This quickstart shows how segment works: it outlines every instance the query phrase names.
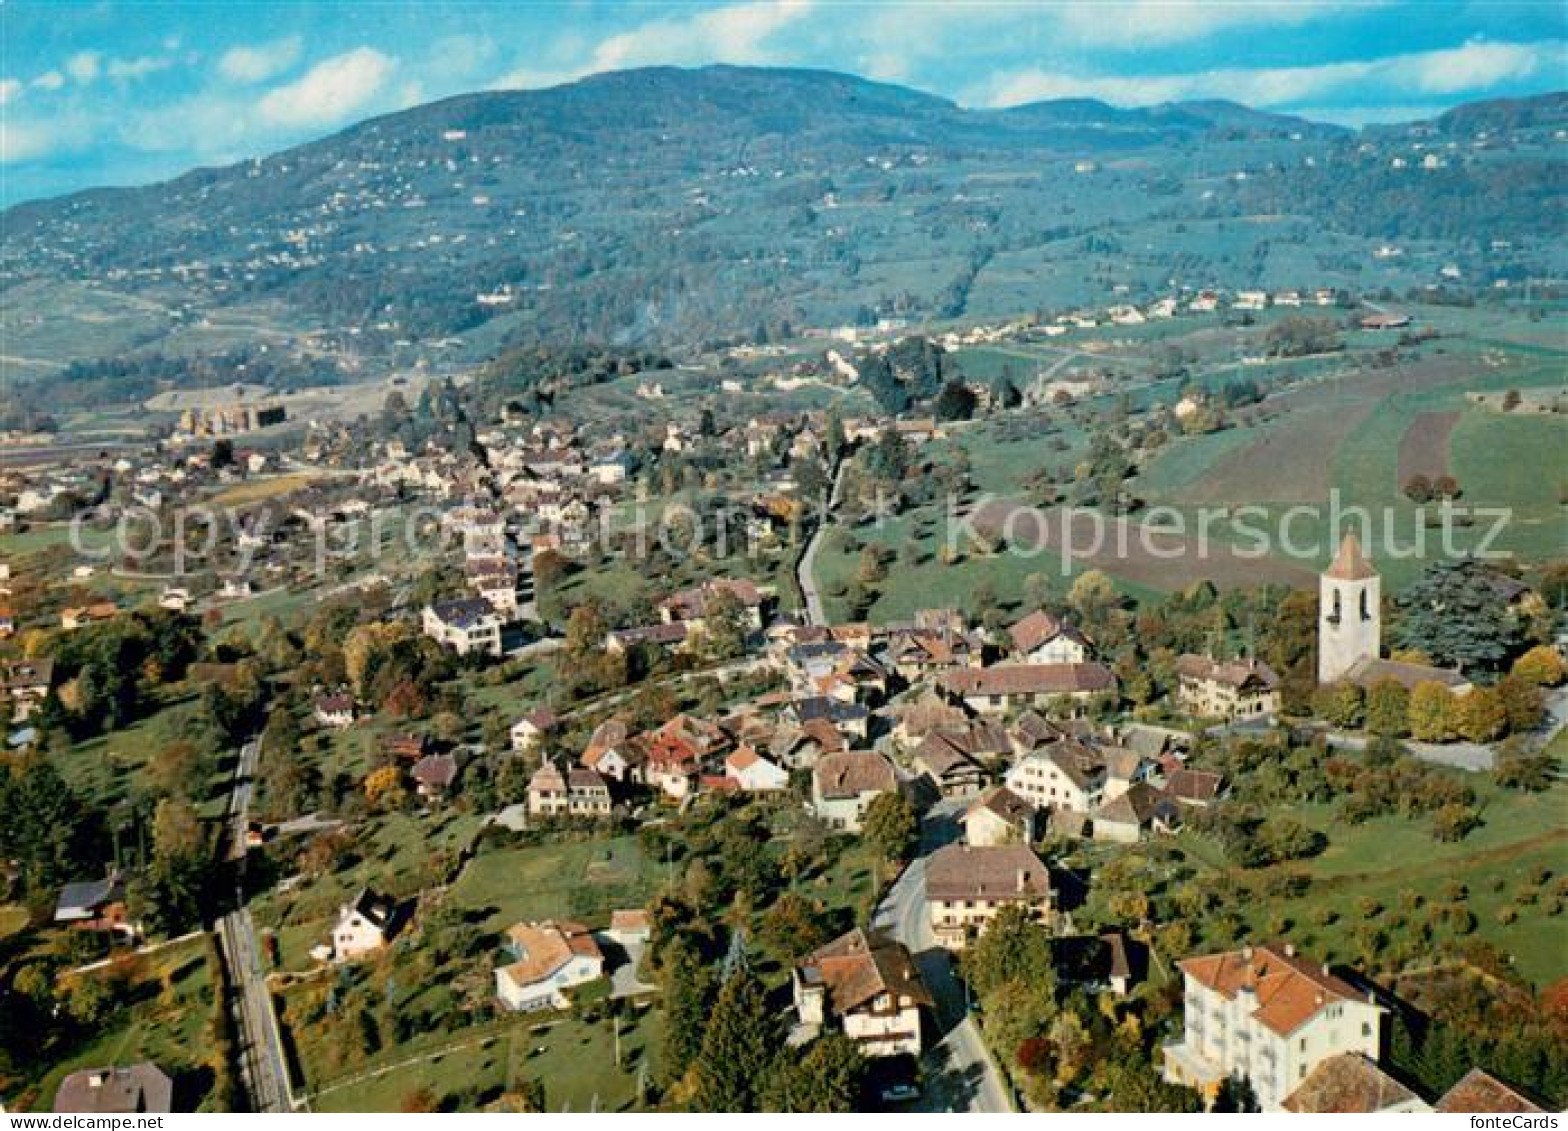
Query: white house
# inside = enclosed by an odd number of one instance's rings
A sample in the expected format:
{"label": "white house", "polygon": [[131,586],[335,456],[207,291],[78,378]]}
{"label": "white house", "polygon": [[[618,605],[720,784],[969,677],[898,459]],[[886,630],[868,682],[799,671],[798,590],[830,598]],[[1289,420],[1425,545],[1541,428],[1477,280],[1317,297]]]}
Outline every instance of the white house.
{"label": "white house", "polygon": [[562,1009],[570,1005],[565,991],[603,977],[604,956],[591,933],[579,923],[545,921],[536,923],[518,923],[508,930],[505,948],[516,961],[495,970],[497,995],[503,1007],[516,1011],[526,1011],[547,1008]]}
{"label": "white house", "polygon": [[352,903],[342,906],[332,934],[332,949],[334,960],[341,962],[350,960],[379,950],[385,946],[391,934],[397,906],[392,899],[381,896],[367,888],[361,890]]}
{"label": "white house", "polygon": [[1103,803],[1107,774],[1104,759],[1091,747],[1072,739],[1065,739],[1040,748],[1024,756],[1008,770],[1004,780],[1008,790],[1042,810],[1067,810],[1079,813],[1090,813]]}
{"label": "white house", "polygon": [[501,636],[501,619],[491,604],[482,598],[467,598],[427,605],[422,612],[422,629],[426,635],[461,655],[478,652],[495,657],[502,655]]}
{"label": "white house", "polygon": [[725,759],[725,775],[737,782],[742,790],[748,792],[764,792],[785,790],[789,785],[789,775],[788,771],[764,757],[749,745],[739,747]]}
{"label": "white house", "polygon": [[895,791],[898,787],[895,769],[887,757],[873,751],[842,751],[821,756],[812,769],[812,807],[817,816],[833,829],[858,833],[866,808],[878,795]]}
{"label": "white house", "polygon": [[1383,1010],[1366,995],[1323,967],[1298,956],[1290,945],[1279,948],[1261,946],[1187,959],[1178,964],[1184,976],[1184,1036],[1179,1043],[1165,1046],[1165,1079],[1213,1095],[1228,1077],[1247,1078],[1264,1113],[1282,1110],[1285,1101],[1324,1060],[1349,1053],[1377,1060]]}

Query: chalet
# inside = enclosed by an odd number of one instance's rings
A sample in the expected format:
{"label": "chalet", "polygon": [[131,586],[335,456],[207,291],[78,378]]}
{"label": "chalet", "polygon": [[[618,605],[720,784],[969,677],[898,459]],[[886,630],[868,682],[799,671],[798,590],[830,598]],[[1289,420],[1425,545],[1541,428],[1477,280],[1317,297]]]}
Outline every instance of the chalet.
{"label": "chalet", "polygon": [[335,962],[347,961],[381,950],[391,938],[395,925],[397,903],[366,888],[360,891],[352,903],[342,906],[332,934],[332,952]]}
{"label": "chalet", "polygon": [[1205,656],[1186,654],[1179,657],[1175,665],[1178,679],[1177,701],[1182,710],[1193,716],[1229,719],[1271,716],[1279,712],[1281,700],[1279,678],[1266,663],[1255,659],[1220,662]]}
{"label": "chalet", "polygon": [[1117,930],[1098,936],[1070,936],[1054,939],[1052,949],[1053,965],[1060,983],[1102,991],[1106,990],[1119,997],[1124,996],[1147,975],[1149,955],[1148,947]]}
{"label": "chalet", "polygon": [[1031,664],[1077,664],[1089,661],[1092,655],[1092,644],[1084,634],[1073,626],[1042,610],[1036,610],[1011,626],[1008,631],[1013,655],[1019,662]]}
{"label": "chalet", "polygon": [[913,628],[890,631],[886,651],[886,660],[904,680],[911,683],[947,672],[978,667],[984,662],[984,641],[976,634],[945,629],[935,630]]}
{"label": "chalet", "polygon": [[679,715],[642,737],[645,754],[640,770],[643,783],[660,790],[674,800],[682,800],[690,793],[701,774],[717,767],[720,761],[734,746],[733,738],[720,725],[686,715]]}
{"label": "chalet", "polygon": [[866,809],[875,797],[898,790],[897,775],[891,762],[884,755],[871,751],[846,751],[822,756],[812,769],[812,810],[832,829],[858,833]]}
{"label": "chalet", "polygon": [[1113,693],[1118,683],[1110,670],[1099,663],[1073,664],[1020,664],[945,672],[938,678],[938,686],[946,694],[980,713],[998,713],[1021,706],[1045,707],[1063,699],[1081,702],[1098,695]]}
{"label": "chalet", "polygon": [[516,924],[507,930],[504,948],[515,961],[496,970],[496,993],[503,1007],[515,1011],[528,1011],[547,1008],[566,1009],[570,1003],[565,991],[602,978],[604,971],[604,956],[592,934],[580,923],[546,921]]}
{"label": "chalet", "polygon": [[557,717],[547,708],[540,708],[517,720],[510,729],[510,741],[513,752],[517,754],[529,754],[537,752],[543,743],[554,731],[557,725]]}
{"label": "chalet", "polygon": [[975,847],[986,847],[1015,842],[1027,844],[1032,843],[1038,831],[1039,812],[1035,806],[1005,786],[996,786],[986,792],[969,805],[961,818],[965,842]]}
{"label": "chalet", "polygon": [[913,768],[932,783],[934,788],[945,798],[973,797],[985,786],[985,769],[956,742],[946,734],[932,734],[919,744],[912,756]]}
{"label": "chalet", "polygon": [[381,749],[390,760],[412,762],[417,761],[431,751],[429,741],[425,736],[409,732],[393,732],[385,735],[381,741]]}
{"label": "chalet", "polygon": [[127,1117],[121,1122],[129,1123],[138,1116],[173,1112],[173,1081],[159,1066],[149,1061],[135,1064],[84,1069],[69,1074],[60,1083],[53,1102],[53,1113],[60,1114]]}
{"label": "chalet", "polygon": [[461,766],[453,753],[428,754],[417,761],[410,769],[410,776],[415,783],[418,795],[427,800],[438,800],[445,797],[454,785]]}
{"label": "chalet", "polygon": [[934,1005],[909,951],[901,943],[856,929],[811,953],[792,973],[793,1001],[799,1022],[798,1039],[812,1039],[832,1022],[869,1058],[906,1054],[918,1057],[922,1047],[922,1011]]}
{"label": "chalet", "polygon": [[131,942],[141,935],[140,926],[131,919],[126,900],[125,886],[118,873],[112,873],[104,879],[64,884],[59,894],[53,918],[55,923],[77,931],[102,932]]}
{"label": "chalet", "polygon": [[478,653],[498,658],[502,653],[501,635],[502,621],[494,607],[484,598],[465,598],[427,605],[422,612],[422,627],[425,635],[462,655]]}
{"label": "chalet", "polygon": [[595,770],[579,767],[565,769],[547,760],[531,777],[527,789],[527,807],[530,815],[549,817],[570,817],[603,818],[611,815],[612,803],[608,782]]}
{"label": "chalet", "polygon": [[957,951],[979,934],[1004,906],[1021,906],[1034,916],[1043,919],[1052,908],[1051,884],[1047,867],[1026,844],[1012,844],[978,847],[965,844],[948,844],[929,857],[926,868],[926,902],[930,923],[938,944]]}

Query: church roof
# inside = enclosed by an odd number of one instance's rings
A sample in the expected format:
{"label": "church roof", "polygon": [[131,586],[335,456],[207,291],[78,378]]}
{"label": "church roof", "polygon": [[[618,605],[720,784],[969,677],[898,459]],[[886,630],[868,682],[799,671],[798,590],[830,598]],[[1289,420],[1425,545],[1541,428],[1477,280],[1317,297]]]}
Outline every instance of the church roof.
{"label": "church roof", "polygon": [[1332,579],[1346,581],[1357,581],[1370,579],[1379,576],[1362,553],[1359,541],[1354,533],[1347,533],[1342,540],[1338,553],[1326,572],[1324,576]]}

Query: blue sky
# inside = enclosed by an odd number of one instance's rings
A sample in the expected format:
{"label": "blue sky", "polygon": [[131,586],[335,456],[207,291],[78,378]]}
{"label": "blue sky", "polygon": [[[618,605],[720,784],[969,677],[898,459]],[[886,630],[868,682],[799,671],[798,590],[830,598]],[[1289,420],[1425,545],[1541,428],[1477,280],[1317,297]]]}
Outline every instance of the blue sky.
{"label": "blue sky", "polygon": [[1568,6],[1560,0],[1328,2],[1324,0],[1042,0],[1032,3],[848,3],[829,0],[753,0],[708,4],[559,2],[500,3],[339,0],[83,2],[79,0],[0,0],[0,201],[7,203],[99,184],[137,184],[168,177],[196,165],[227,163],[316,137],[368,116],[468,90],[547,86],[597,71],[652,64],[731,63],[828,67],[915,86],[972,105],[1006,105],[1052,97],[1091,95],[1122,106],[1215,96],[1352,124],[1422,116],[1473,98],[1536,93],[1568,87]]}

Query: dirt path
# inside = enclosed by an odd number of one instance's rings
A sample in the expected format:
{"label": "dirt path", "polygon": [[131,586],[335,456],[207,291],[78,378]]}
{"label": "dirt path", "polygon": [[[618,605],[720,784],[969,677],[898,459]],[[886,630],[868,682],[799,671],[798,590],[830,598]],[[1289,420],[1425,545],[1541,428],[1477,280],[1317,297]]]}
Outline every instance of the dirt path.
{"label": "dirt path", "polygon": [[1430,411],[1420,413],[1412,420],[1401,439],[1398,451],[1398,481],[1401,487],[1417,474],[1424,476],[1430,481],[1449,474],[1449,445],[1452,431],[1460,415],[1457,411]]}

